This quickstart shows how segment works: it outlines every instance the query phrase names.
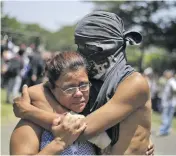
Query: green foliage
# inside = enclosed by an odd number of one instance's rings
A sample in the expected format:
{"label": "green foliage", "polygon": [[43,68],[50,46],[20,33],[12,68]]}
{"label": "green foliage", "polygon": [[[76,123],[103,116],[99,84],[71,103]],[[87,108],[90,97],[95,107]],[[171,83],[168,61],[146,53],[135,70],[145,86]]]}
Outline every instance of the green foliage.
{"label": "green foliage", "polygon": [[[139,71],[141,69],[139,69],[141,57],[143,57],[142,65],[143,69],[148,68],[146,67],[151,67],[158,73],[162,74],[164,70],[169,69],[175,69],[176,71],[176,56],[173,54],[168,54],[166,50],[161,48],[155,47],[149,48],[142,52],[139,48],[138,46],[128,46],[126,51],[128,63],[132,65],[134,67]],[[144,56],[141,55],[144,53]]]}
{"label": "green foliage", "polygon": [[149,66],[153,68],[154,70],[155,71],[159,73],[161,73],[165,70],[168,69],[169,65],[169,59],[168,54],[163,50],[165,49],[157,48],[153,48],[153,50],[149,49],[148,48],[149,52],[146,52],[144,58],[143,63],[143,67],[145,68],[149,67]]}
{"label": "green foliage", "polygon": [[36,45],[42,43],[44,44],[46,49],[48,50],[55,51],[76,50],[76,46],[74,43],[74,33],[75,25],[62,27],[59,31],[55,32],[51,32],[43,28],[37,24],[27,24],[21,23],[14,18],[10,17],[7,15],[6,15],[0,19],[2,19],[2,35],[8,34],[7,35],[12,37],[15,44],[19,45],[23,43],[30,45],[31,43],[35,43]]}
{"label": "green foliage", "polygon": [[66,26],[64,27],[58,31],[54,33],[50,34],[46,40],[47,44],[46,48],[54,51],[61,50],[59,51],[72,50],[76,50],[76,45],[74,43],[74,32],[75,26]]}
{"label": "green foliage", "polygon": [[130,65],[131,65],[137,69],[138,69],[139,64],[141,57],[141,52],[138,46],[128,46],[126,52],[127,55],[127,59]]}

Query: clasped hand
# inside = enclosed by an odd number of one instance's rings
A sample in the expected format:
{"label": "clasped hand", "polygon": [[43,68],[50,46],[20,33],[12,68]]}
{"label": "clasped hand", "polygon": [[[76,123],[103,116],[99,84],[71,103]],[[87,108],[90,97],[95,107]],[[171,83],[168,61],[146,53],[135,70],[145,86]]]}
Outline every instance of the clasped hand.
{"label": "clasped hand", "polygon": [[69,113],[68,112],[65,116],[61,116],[55,119],[54,120],[52,126],[52,132],[55,138],[59,138],[61,141],[65,142],[66,146],[68,146],[72,144],[79,136],[85,129],[86,128],[86,124],[84,119],[85,117],[81,115],[72,115]]}

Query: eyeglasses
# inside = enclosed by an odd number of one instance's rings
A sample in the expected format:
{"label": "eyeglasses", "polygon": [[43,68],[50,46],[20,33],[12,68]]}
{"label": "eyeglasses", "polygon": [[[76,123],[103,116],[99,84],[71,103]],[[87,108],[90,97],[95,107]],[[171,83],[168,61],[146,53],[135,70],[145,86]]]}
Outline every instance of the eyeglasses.
{"label": "eyeglasses", "polygon": [[89,82],[87,83],[85,83],[81,85],[76,87],[72,87],[65,89],[62,88],[58,86],[57,87],[61,89],[64,93],[68,95],[72,95],[76,93],[78,90],[82,92],[88,91],[90,89],[91,85],[91,83]]}

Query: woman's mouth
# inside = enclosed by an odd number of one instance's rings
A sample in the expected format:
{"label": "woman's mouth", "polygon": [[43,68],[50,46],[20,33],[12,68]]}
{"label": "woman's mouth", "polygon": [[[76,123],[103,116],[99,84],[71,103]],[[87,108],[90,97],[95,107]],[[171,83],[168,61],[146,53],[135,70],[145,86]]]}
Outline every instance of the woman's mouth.
{"label": "woman's mouth", "polygon": [[80,102],[75,102],[72,104],[77,105],[82,105],[86,103],[85,101],[78,101]]}

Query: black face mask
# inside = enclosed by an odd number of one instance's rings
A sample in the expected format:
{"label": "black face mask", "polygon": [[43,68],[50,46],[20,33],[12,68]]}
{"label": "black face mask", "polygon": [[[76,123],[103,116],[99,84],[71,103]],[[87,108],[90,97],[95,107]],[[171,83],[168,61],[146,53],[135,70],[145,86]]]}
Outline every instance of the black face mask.
{"label": "black face mask", "polygon": [[124,46],[124,41],[122,40],[103,40],[97,43],[98,42],[88,42],[84,44],[78,44],[78,50],[88,61],[88,62],[93,60],[93,61],[97,63],[95,64],[100,64],[104,63],[107,59],[108,56],[112,55],[118,51],[116,50],[122,49],[120,48]]}
{"label": "black face mask", "polygon": [[[97,44],[99,45],[98,49],[94,42],[94,45],[90,44],[87,46],[79,45],[78,49],[81,54],[87,59],[88,65],[88,73],[90,78],[94,78],[94,76],[98,77],[105,72],[104,70],[107,70],[113,62],[115,63],[116,61],[112,58],[116,58],[119,53],[122,52],[124,53],[125,45],[121,44],[123,45],[117,49],[116,48],[117,46],[113,48],[109,49],[105,49],[104,47],[108,48],[111,47],[113,47],[106,44],[103,48],[106,50],[104,51],[97,51],[101,49],[99,47],[103,44]],[[118,44],[113,44],[116,45]],[[99,76],[98,75],[99,72]]]}

